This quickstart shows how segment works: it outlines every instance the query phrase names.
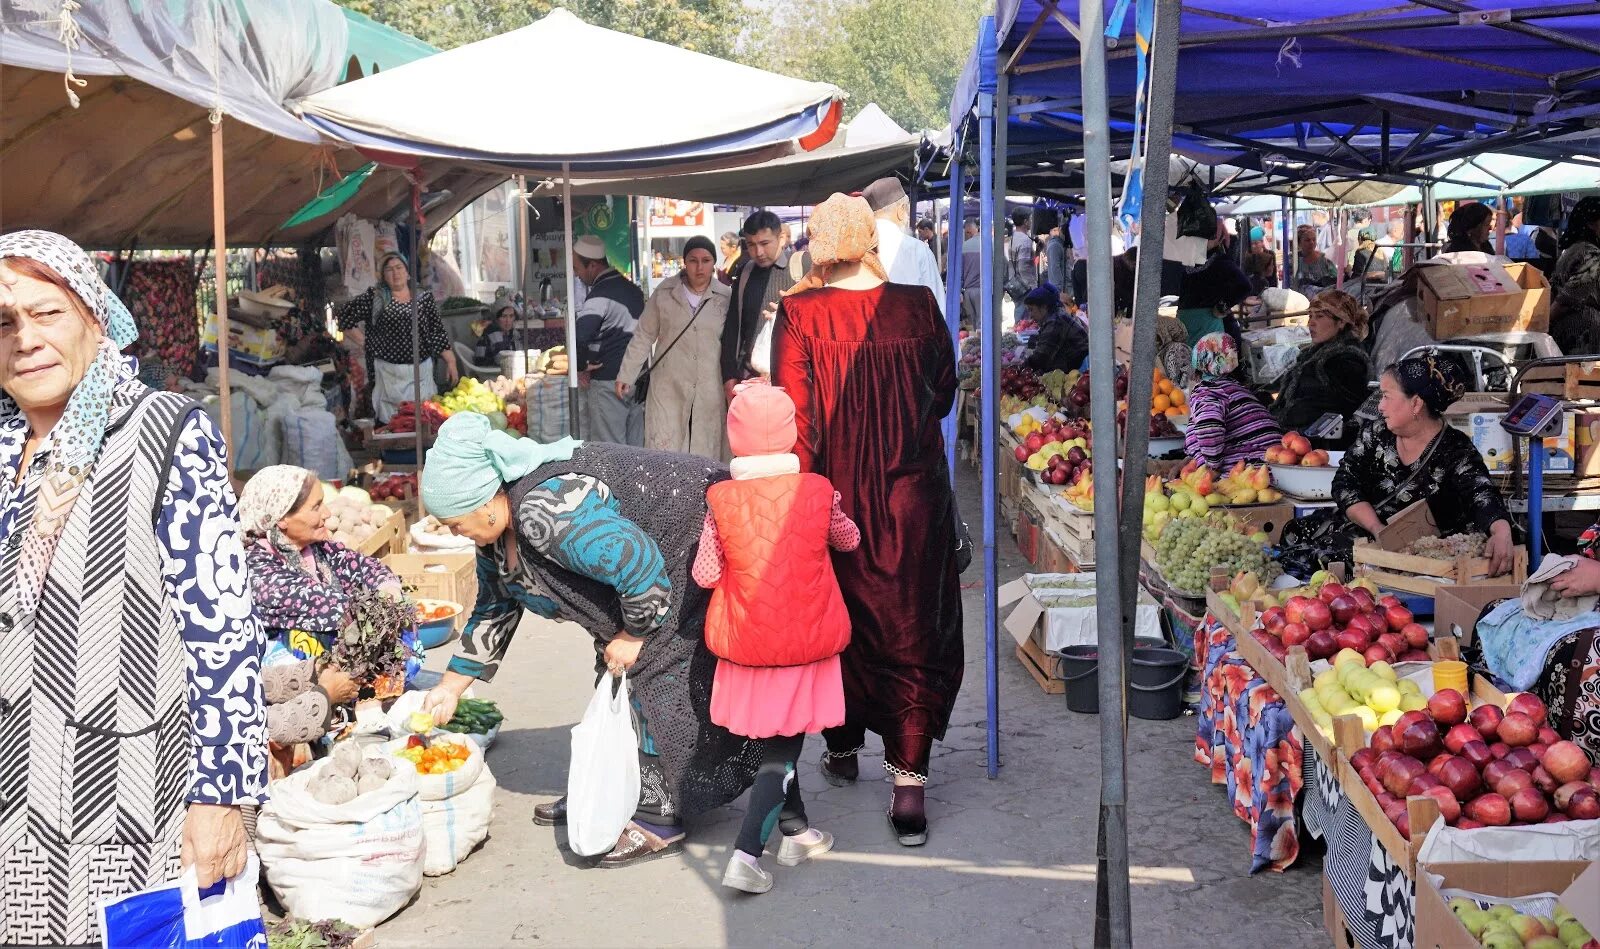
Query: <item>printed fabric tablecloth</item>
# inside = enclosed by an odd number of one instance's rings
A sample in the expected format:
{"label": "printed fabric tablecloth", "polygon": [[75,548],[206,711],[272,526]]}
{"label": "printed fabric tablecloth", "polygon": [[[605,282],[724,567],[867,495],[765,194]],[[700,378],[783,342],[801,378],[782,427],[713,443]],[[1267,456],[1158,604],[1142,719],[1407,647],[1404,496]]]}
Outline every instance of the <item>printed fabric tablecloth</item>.
{"label": "printed fabric tablecloth", "polygon": [[1224,625],[1208,614],[1197,632],[1197,658],[1202,657],[1201,699],[1197,715],[1196,761],[1211,768],[1213,783],[1225,784],[1235,814],[1249,825],[1252,835],[1251,874],[1266,868],[1281,871],[1293,864],[1300,850],[1293,802],[1303,786],[1303,742],[1283,701],[1238,654],[1232,635]]}
{"label": "printed fabric tablecloth", "polygon": [[1323,867],[1350,932],[1362,949],[1411,949],[1415,934],[1414,884],[1393,861],[1339,785],[1333,771],[1309,746],[1305,747],[1303,780],[1306,791],[1302,812],[1307,831],[1327,844]]}

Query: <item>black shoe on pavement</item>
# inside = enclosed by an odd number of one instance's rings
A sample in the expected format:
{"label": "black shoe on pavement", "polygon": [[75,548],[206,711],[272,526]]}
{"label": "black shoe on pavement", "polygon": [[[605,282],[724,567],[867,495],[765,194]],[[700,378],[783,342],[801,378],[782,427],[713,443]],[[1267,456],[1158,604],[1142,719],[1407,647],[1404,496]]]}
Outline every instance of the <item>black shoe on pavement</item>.
{"label": "black shoe on pavement", "polygon": [[536,805],[533,810],[533,820],[535,824],[542,826],[550,826],[565,825],[567,820],[567,798],[563,796],[554,801]]}
{"label": "black shoe on pavement", "polygon": [[832,786],[841,787],[856,783],[859,776],[859,763],[855,754],[837,756],[825,752],[821,760],[820,769],[825,780]]}

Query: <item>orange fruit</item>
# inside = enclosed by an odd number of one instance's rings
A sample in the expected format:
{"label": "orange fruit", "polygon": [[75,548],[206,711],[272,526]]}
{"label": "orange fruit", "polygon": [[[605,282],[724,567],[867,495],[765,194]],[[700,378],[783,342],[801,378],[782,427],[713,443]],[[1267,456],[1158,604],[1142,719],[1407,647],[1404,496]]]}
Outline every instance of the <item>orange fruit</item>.
{"label": "orange fruit", "polygon": [[1164,413],[1168,408],[1172,407],[1171,401],[1167,395],[1163,394],[1158,394],[1153,397],[1152,404],[1152,411],[1158,413]]}
{"label": "orange fruit", "polygon": [[1183,409],[1175,406],[1167,408],[1164,414],[1168,417],[1180,417],[1185,414]]}

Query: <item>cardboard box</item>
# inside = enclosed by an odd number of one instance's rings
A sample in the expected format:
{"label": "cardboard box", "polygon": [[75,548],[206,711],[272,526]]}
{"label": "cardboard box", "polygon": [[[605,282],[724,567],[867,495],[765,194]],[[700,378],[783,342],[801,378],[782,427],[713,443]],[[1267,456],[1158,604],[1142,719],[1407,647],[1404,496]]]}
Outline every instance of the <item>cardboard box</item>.
{"label": "cardboard box", "polygon": [[1438,586],[1434,595],[1434,632],[1436,640],[1447,635],[1456,636],[1464,646],[1472,643],[1477,619],[1487,605],[1508,598],[1521,598],[1521,584],[1474,584]]}
{"label": "cardboard box", "polygon": [[[230,319],[229,331],[230,337],[229,352],[238,357],[252,362],[264,364],[276,362],[285,356],[285,347],[276,329],[255,327]],[[202,337],[203,346],[215,349],[217,345],[216,313],[208,314]]]}
{"label": "cardboard box", "polygon": [[1549,284],[1538,269],[1526,264],[1487,263],[1470,265],[1435,265],[1422,268],[1418,289],[1427,326],[1434,339],[1443,340],[1472,335],[1521,331],[1548,333],[1551,299]]}
{"label": "cardboard box", "polygon": [[1454,949],[1479,945],[1450,909],[1445,891],[1459,890],[1505,901],[1546,893],[1558,894],[1558,901],[1593,933],[1600,933],[1600,864],[1580,861],[1442,863],[1420,865],[1416,877],[1414,949]]}
{"label": "cardboard box", "polygon": [[[1445,422],[1467,435],[1479,452],[1491,474],[1508,474],[1512,471],[1513,436],[1500,425],[1508,409],[1499,401],[1479,398],[1458,403],[1445,413]],[[1568,412],[1565,416],[1560,434],[1547,438],[1544,471],[1548,474],[1572,474],[1576,469],[1580,452],[1574,413]],[[1529,470],[1530,455],[1525,444],[1521,461],[1523,474]],[[1596,415],[1593,420],[1600,423],[1600,415]]]}
{"label": "cardboard box", "polygon": [[382,560],[415,597],[448,601],[460,604],[463,608],[456,621],[456,630],[462,629],[476,602],[478,589],[476,570],[476,551],[470,550],[457,553],[391,553]]}
{"label": "cardboard box", "polygon": [[[1048,654],[1072,645],[1090,645],[1098,643],[1098,622],[1095,601],[1096,574],[1092,573],[1066,573],[1062,574],[1030,574],[1005,584],[997,591],[999,608],[1017,604],[1006,617],[1004,626],[1019,646],[1031,639]],[[1149,593],[1140,589],[1136,605],[1135,640],[1162,640],[1159,605]],[[1073,600],[1084,601],[1084,605],[1071,605]]]}

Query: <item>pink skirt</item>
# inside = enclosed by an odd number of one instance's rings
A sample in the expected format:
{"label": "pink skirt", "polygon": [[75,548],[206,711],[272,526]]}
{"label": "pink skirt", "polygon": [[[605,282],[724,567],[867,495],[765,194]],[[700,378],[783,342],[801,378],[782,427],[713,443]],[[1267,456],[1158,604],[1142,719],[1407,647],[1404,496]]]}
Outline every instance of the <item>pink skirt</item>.
{"label": "pink skirt", "polygon": [[764,738],[814,733],[843,724],[845,713],[840,658],[836,656],[801,666],[749,667],[719,659],[714,678],[710,710],[712,721],[735,734],[750,738]]}

